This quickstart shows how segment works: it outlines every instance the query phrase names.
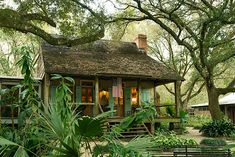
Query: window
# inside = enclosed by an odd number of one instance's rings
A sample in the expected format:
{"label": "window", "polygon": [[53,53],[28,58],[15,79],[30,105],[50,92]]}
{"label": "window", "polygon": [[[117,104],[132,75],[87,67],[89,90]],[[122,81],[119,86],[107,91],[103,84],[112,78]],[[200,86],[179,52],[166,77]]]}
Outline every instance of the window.
{"label": "window", "polygon": [[208,107],[206,107],[202,106],[204,107],[199,107],[198,111],[199,110],[200,111],[208,111]]}
{"label": "window", "polygon": [[137,105],[138,104],[138,100],[137,102],[138,99],[137,96],[138,94],[137,89],[138,88],[134,87],[132,88],[131,89],[131,104],[133,105]]}
{"label": "window", "polygon": [[19,95],[20,91],[17,87],[17,89],[11,89],[16,85],[10,84],[2,84],[2,89],[4,92],[1,96],[1,116],[4,118],[9,118],[14,117],[14,118],[18,117],[19,109],[18,107],[19,103]]}
{"label": "window", "polygon": [[93,97],[93,91],[94,93],[93,89],[94,88],[93,86],[93,82],[91,81],[81,81],[82,91],[82,103],[92,103],[94,102]]}

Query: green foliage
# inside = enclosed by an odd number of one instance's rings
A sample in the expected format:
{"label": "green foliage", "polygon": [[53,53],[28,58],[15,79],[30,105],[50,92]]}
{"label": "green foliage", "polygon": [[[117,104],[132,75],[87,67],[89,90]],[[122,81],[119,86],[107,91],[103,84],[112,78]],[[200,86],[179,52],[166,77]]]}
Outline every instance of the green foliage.
{"label": "green foliage", "polygon": [[231,121],[225,120],[224,119],[222,120],[212,121],[208,123],[204,124],[200,130],[201,133],[202,131],[202,134],[209,137],[213,137],[226,136],[228,137],[234,133],[235,129],[235,127]]}
{"label": "green foliage", "polygon": [[[154,143],[152,137],[146,136],[143,137],[140,137],[132,140],[130,141],[126,144],[120,143],[119,140],[115,140],[109,141],[109,143],[105,145],[98,145],[94,147],[94,152],[94,156],[103,155],[105,155],[109,157],[149,157],[148,153],[145,148],[149,148],[153,147]],[[99,154],[95,153],[96,152],[99,152],[97,153]]]}
{"label": "green foliage", "polygon": [[152,104],[144,104],[139,108],[137,108],[135,113],[123,119],[120,124],[114,127],[113,130],[115,132],[114,130],[118,131],[119,132],[120,132],[127,129],[128,128],[132,127],[133,125],[140,124],[144,121],[147,120],[151,121],[152,120],[153,120],[156,115],[156,110],[154,105]]}
{"label": "green foliage", "polygon": [[33,51],[32,57],[34,60],[38,53],[37,53],[39,49],[38,41],[36,39],[38,39],[29,34],[26,35],[26,34],[19,33],[12,30],[0,29],[0,43],[4,43],[2,44],[0,44],[0,74],[4,76],[21,76],[20,72],[21,72],[20,68],[16,66],[16,62],[20,59],[22,55],[18,50],[19,45],[26,45],[30,47]]}
{"label": "green foliage", "polygon": [[[112,128],[110,133],[104,134],[105,123],[104,120],[111,112],[104,113],[93,118],[91,117],[79,117],[75,107],[70,104],[71,100],[71,94],[72,94],[69,87],[75,82],[70,78],[59,75],[53,75],[52,79],[60,80],[60,83],[56,90],[56,102],[48,107],[42,104],[43,109],[36,106],[42,102],[35,98],[38,96],[34,88],[35,82],[32,78],[32,67],[27,64],[32,64],[32,61],[30,57],[30,51],[27,47],[23,47],[20,49],[24,55],[18,63],[22,68],[22,73],[24,76],[24,80],[19,87],[25,89],[21,97],[23,102],[20,106],[22,111],[26,111],[24,117],[24,126],[22,125],[18,130],[14,129],[8,129],[5,127],[1,130],[0,147],[0,155],[5,157],[18,156],[26,157],[31,156],[40,156],[44,155],[58,157],[62,156],[67,157],[78,157],[85,153],[95,156],[99,156],[103,154],[99,148],[92,149],[92,144],[94,140],[100,141],[105,140],[108,146],[107,155],[111,157],[116,156],[120,156],[141,157],[144,149],[153,145],[152,141],[148,138],[137,138],[124,145],[115,136],[123,130],[140,123],[147,119],[152,120],[154,117],[156,112],[153,105],[144,105],[133,115],[123,120],[121,124]],[[31,123],[26,123],[29,119]]]}
{"label": "green foliage", "polygon": [[11,157],[17,154],[20,156],[24,157],[31,156],[33,157],[42,155],[44,151],[48,151],[48,147],[46,147],[45,139],[41,138],[40,137],[41,134],[35,129],[35,126],[31,125],[30,128],[26,127],[22,129],[16,129],[5,127],[2,128],[0,134],[1,138],[0,139],[0,155],[6,157]]}
{"label": "green foliage", "polygon": [[183,133],[187,132],[186,125],[187,122],[189,118],[189,116],[188,112],[181,110],[180,109],[179,115],[180,121],[181,121],[179,125],[179,131],[178,129],[179,133]]}
{"label": "green foliage", "polygon": [[196,129],[202,129],[200,128],[204,125],[202,124],[205,124],[211,121],[211,117],[210,116],[202,115],[195,115],[193,116],[189,116],[188,120],[186,124],[186,126],[190,127],[194,127]]}
{"label": "green foliage", "polygon": [[0,137],[0,145],[11,145],[16,146],[19,145],[15,143],[4,138]]}
{"label": "green foliage", "polygon": [[[79,39],[75,41],[76,44],[82,43],[86,43],[94,40],[103,37],[103,32],[101,36],[99,32],[103,31],[104,24],[106,19],[104,15],[103,3],[92,0],[81,1],[73,0],[59,0],[55,1],[51,0],[45,1],[14,1],[14,8],[5,7],[1,6],[0,8],[1,14],[0,13],[1,22],[9,24],[1,27],[8,28],[25,33],[29,32],[46,40],[52,43],[62,44],[70,45],[75,42],[68,43],[69,39],[74,38]],[[47,26],[53,26],[57,33],[61,35],[61,34],[65,35],[60,40],[56,39],[60,36],[55,37],[48,33],[52,28]],[[66,37],[72,37],[67,39]]]}
{"label": "green foliage", "polygon": [[100,119],[90,117],[86,116],[84,116],[78,119],[78,125],[75,126],[75,132],[76,134],[80,134],[83,137],[92,139],[90,138],[93,138],[98,137],[102,135],[104,131],[103,128],[105,127],[104,122]]}
{"label": "green foliage", "polygon": [[187,123],[187,122],[189,118],[188,112],[181,110],[180,109],[179,116],[182,124],[183,122],[183,124]]}
{"label": "green foliage", "polygon": [[21,83],[21,84],[16,87],[23,89],[21,93],[20,92],[21,97],[20,110],[21,110],[20,114],[18,118],[18,124],[21,126],[23,126],[26,121],[26,118],[31,116],[30,115],[36,112],[40,104],[41,99],[40,101],[39,95],[36,90],[35,87],[37,85],[37,81],[33,79],[33,69],[34,69],[32,56],[33,52],[30,47],[26,46],[21,46],[23,47],[19,47],[17,50],[22,56],[16,64],[20,67],[21,67],[21,73],[24,77],[24,79]]}
{"label": "green foliage", "polygon": [[167,106],[166,109],[167,116],[168,114],[170,117],[174,117],[176,115],[175,108],[174,106]]}
{"label": "green foliage", "polygon": [[[0,89],[0,96],[2,97],[0,101],[0,108],[3,105],[10,105],[12,112],[14,109],[15,108],[19,107],[19,102],[18,97],[15,96],[18,91],[18,87],[17,86],[13,86],[13,87],[9,89],[10,88],[4,89]],[[10,115],[11,113],[11,121],[13,125],[14,123],[14,115],[11,111]],[[1,123],[0,125],[1,127]]]}
{"label": "green foliage", "polygon": [[71,91],[69,87],[74,84],[74,80],[72,78],[68,77],[64,77],[58,74],[53,74],[51,79],[54,80],[59,80],[60,82],[59,86],[56,89],[56,105],[58,109],[62,114],[62,115],[67,113],[65,112],[69,112],[68,110],[69,106],[68,106],[72,99],[71,98],[72,91]]}
{"label": "green foliage", "polygon": [[203,139],[200,143],[200,144],[210,146],[226,146],[227,144],[225,140],[221,139]]}
{"label": "green foliage", "polygon": [[195,140],[191,139],[186,139],[178,137],[175,133],[171,132],[166,133],[161,132],[157,131],[159,132],[155,132],[154,141],[154,146],[161,149],[167,149],[179,147],[183,147],[187,145],[188,146],[196,146],[197,144],[197,142]]}
{"label": "green foliage", "polygon": [[15,129],[7,129],[5,126],[2,130],[0,136],[13,142],[17,145],[7,145],[1,144],[1,155],[6,157],[17,156],[21,156],[25,157],[32,156],[37,156],[36,152],[39,156],[43,151],[40,150],[47,150],[44,139],[40,138],[40,134],[38,126],[37,127],[38,121],[38,117],[36,117],[38,109],[38,107],[41,102],[38,94],[35,89],[36,81],[32,78],[33,66],[33,61],[31,57],[32,52],[30,48],[26,46],[19,47],[17,50],[22,56],[17,63],[21,68],[22,75],[24,76],[24,80],[22,81],[20,85],[15,86],[9,91],[13,91],[19,88],[23,89],[20,99],[22,101],[16,106],[20,108],[20,113],[18,119],[18,124],[19,128]]}
{"label": "green foliage", "polygon": [[[66,113],[62,114],[58,108],[58,107],[54,105],[50,105],[48,113],[42,113],[40,121],[41,127],[42,128],[41,132],[48,140],[52,140],[56,142],[50,143],[49,147],[53,150],[50,154],[52,155],[50,156],[58,156],[58,157],[62,155],[66,157],[75,157],[80,156],[81,140],[80,136],[79,134],[75,134],[75,123],[77,118],[78,118],[74,111],[71,110],[71,106]],[[47,154],[50,152],[45,152]]]}

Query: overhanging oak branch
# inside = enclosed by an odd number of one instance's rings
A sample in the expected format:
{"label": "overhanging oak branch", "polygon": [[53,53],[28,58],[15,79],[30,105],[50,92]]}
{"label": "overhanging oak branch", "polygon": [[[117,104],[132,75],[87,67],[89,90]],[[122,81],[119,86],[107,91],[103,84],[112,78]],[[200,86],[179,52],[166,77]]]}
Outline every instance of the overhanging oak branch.
{"label": "overhanging oak branch", "polygon": [[17,31],[19,31],[23,33],[31,33],[42,38],[50,44],[55,45],[64,45],[69,46],[78,45],[94,41],[99,39],[103,37],[104,35],[104,27],[100,25],[100,29],[93,33],[86,36],[79,37],[71,39],[64,37],[56,37],[48,33],[39,27],[35,25],[30,21],[33,20],[37,20],[48,23],[52,26],[56,26],[55,25],[54,21],[49,18],[39,14],[26,14],[22,15],[18,12],[14,10],[8,9],[0,9],[0,27],[5,28],[13,29]]}

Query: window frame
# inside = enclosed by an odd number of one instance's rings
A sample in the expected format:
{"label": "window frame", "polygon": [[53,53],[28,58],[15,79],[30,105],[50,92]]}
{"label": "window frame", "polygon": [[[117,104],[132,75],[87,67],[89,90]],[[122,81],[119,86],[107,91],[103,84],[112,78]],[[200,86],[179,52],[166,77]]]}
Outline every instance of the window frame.
{"label": "window frame", "polygon": [[[95,88],[94,84],[94,80],[80,80],[81,94],[81,103],[79,104],[84,105],[94,105],[95,104],[95,100],[93,99],[95,99],[94,94],[94,86]],[[92,102],[82,102],[82,91],[83,87],[88,88],[86,87],[91,87],[92,91]],[[83,85],[83,82],[88,82],[93,84],[91,86],[87,85]]]}

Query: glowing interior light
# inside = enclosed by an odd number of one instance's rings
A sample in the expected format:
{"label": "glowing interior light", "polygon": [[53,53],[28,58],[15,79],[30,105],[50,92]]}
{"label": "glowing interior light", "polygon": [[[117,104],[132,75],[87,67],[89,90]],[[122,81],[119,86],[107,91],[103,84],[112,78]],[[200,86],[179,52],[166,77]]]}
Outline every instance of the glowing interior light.
{"label": "glowing interior light", "polygon": [[132,98],[132,102],[137,102],[137,98]]}
{"label": "glowing interior light", "polygon": [[103,89],[102,93],[103,95],[107,95],[107,91],[104,91]]}

